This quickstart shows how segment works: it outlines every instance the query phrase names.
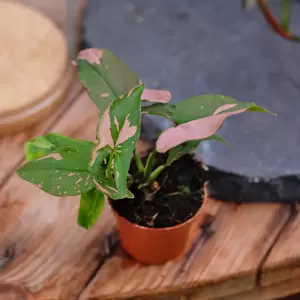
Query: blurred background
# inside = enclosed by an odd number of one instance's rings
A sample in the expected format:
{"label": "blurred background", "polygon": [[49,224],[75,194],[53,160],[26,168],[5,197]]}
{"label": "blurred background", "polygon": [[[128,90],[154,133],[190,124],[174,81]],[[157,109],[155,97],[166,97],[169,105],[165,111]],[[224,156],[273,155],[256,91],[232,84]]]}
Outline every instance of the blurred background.
{"label": "blurred background", "polygon": [[[219,93],[234,97],[242,101],[253,101],[276,113],[277,117],[261,114],[245,114],[228,119],[220,133],[231,144],[231,148],[217,142],[204,142],[198,150],[206,163],[228,170],[254,176],[274,176],[283,174],[300,173],[300,120],[299,116],[300,108],[300,44],[285,40],[271,31],[258,7],[243,11],[241,0],[184,0],[153,0],[149,1],[131,0],[113,0],[107,1],[89,0],[84,21],[84,39],[88,46],[109,48],[137,71],[143,81],[151,88],[168,89],[173,93],[173,102],[192,96],[207,93]],[[291,1],[291,25],[294,31],[300,31],[300,5],[298,1]],[[280,15],[280,1],[273,0],[268,3],[275,15]],[[162,127],[169,125],[165,122],[156,119]]]}

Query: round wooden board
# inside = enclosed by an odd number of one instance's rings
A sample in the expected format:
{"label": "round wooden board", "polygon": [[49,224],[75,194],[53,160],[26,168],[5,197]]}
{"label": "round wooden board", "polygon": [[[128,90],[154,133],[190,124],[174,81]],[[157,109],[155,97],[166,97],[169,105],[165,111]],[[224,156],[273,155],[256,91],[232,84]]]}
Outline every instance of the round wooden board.
{"label": "round wooden board", "polygon": [[66,40],[63,34],[53,21],[36,10],[14,2],[0,0],[0,37],[1,41],[0,54],[0,116],[6,116],[23,110],[42,100],[50,94],[63,77],[66,70],[68,59],[68,49]]}

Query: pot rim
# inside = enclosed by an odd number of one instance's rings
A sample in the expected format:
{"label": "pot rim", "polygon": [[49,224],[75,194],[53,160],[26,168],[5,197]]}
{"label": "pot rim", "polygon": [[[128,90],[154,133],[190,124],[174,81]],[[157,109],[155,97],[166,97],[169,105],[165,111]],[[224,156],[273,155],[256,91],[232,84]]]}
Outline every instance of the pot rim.
{"label": "pot rim", "polygon": [[108,197],[110,206],[113,211],[113,213],[117,215],[119,218],[124,220],[128,223],[132,225],[132,226],[142,230],[159,231],[168,231],[177,229],[185,226],[193,221],[200,213],[203,206],[205,197],[203,197],[202,205],[200,207],[196,213],[190,218],[184,222],[180,224],[172,226],[159,228],[153,228],[140,225],[139,225],[128,220],[124,217],[119,214],[113,207],[111,204],[111,201],[122,201],[120,200],[113,200],[109,198]]}

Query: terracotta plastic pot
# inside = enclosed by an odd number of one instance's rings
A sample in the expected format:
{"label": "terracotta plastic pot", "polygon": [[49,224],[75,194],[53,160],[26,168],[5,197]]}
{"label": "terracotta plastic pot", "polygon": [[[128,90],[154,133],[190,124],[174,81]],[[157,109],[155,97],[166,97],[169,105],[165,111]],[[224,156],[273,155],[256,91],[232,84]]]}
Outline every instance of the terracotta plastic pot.
{"label": "terracotta plastic pot", "polygon": [[162,264],[168,261],[175,259],[183,254],[188,244],[191,228],[195,220],[199,221],[199,216],[203,223],[204,216],[202,216],[203,212],[201,208],[195,216],[180,225],[164,228],[149,228],[137,225],[128,221],[128,220],[121,216],[112,208],[116,219],[122,248],[137,261],[143,264],[152,265]]}

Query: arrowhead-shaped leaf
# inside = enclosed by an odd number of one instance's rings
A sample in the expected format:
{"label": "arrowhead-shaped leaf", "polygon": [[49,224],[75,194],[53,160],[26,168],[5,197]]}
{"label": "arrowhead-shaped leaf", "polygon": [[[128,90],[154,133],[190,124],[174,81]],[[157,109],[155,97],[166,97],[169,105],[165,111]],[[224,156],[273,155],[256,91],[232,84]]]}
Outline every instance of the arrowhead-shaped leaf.
{"label": "arrowhead-shaped leaf", "polygon": [[[93,153],[96,153],[108,146],[114,152],[109,156],[114,159],[110,163],[113,168],[114,177],[117,191],[122,197],[126,197],[126,191],[127,177],[132,155],[137,141],[140,135],[141,97],[144,87],[143,85],[140,85],[118,98],[114,100],[101,117],[98,128],[98,134],[97,134],[99,141],[98,145],[94,148]],[[97,155],[94,159],[97,159]]]}
{"label": "arrowhead-shaped leaf", "polygon": [[[226,118],[232,115],[237,114],[244,112],[248,110],[257,111],[265,111],[265,110],[252,103],[227,103],[220,106],[218,105],[215,110],[211,113],[211,106],[208,106],[207,110],[205,110],[205,106],[201,107],[200,108],[198,115],[205,115],[203,111],[209,112],[212,115],[207,116],[181,124],[176,127],[169,128],[162,133],[159,137],[157,141],[157,151],[162,153],[166,152],[174,147],[182,144],[187,141],[194,140],[198,140],[205,139],[213,135],[222,125]],[[197,115],[190,110],[189,110],[189,117]],[[176,116],[183,121],[184,119],[178,115]],[[185,115],[184,110],[181,114]]]}
{"label": "arrowhead-shaped leaf", "polygon": [[80,206],[78,213],[78,224],[84,228],[88,229],[92,227],[97,220],[101,214],[104,208],[105,202],[105,195],[101,192],[95,188],[94,188],[89,191],[82,194],[81,193]]}
{"label": "arrowhead-shaped leaf", "polygon": [[76,62],[79,73],[80,79],[87,90],[91,98],[100,110],[100,117],[110,104],[114,100],[139,84],[139,79],[136,73],[109,51],[105,49],[96,49],[92,48],[83,50],[79,53]]}

